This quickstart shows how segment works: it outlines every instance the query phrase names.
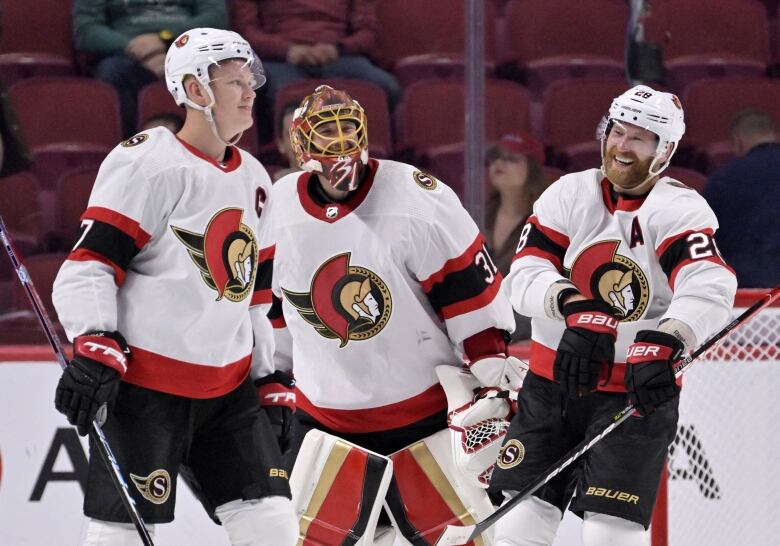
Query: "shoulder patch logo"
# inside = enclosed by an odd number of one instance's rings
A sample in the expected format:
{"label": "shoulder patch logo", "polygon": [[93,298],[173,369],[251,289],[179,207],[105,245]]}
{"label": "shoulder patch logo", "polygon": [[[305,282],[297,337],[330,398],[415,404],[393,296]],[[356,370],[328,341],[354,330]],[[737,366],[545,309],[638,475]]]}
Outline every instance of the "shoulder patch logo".
{"label": "shoulder patch logo", "polygon": [[133,147],[139,145],[148,140],[148,135],[144,133],[141,133],[136,135],[121,142],[121,146],[126,147]]}
{"label": "shoulder patch logo", "polygon": [[523,444],[517,439],[512,439],[508,441],[501,447],[496,463],[499,468],[506,470],[514,467],[518,465],[523,461],[525,454],[525,449]]}
{"label": "shoulder patch logo", "polygon": [[319,267],[312,278],[310,292],[297,293],[282,288],[285,297],[298,312],[303,319],[314,327],[315,331],[327,339],[340,339],[340,348],[345,346],[350,341],[366,340],[378,334],[388,322],[392,311],[392,299],[387,285],[377,274],[367,268],[349,265],[351,253],[343,253],[329,259]]}
{"label": "shoulder patch logo", "polygon": [[224,297],[231,301],[239,302],[245,299],[253,288],[257,271],[257,245],[255,235],[249,227],[241,222],[243,211],[237,208],[228,208],[217,212],[211,219],[203,234],[189,231],[175,226],[170,226],[175,235],[187,249],[192,260],[200,271],[203,280],[209,288],[217,292],[217,302]]}
{"label": "shoulder patch logo", "polygon": [[171,479],[169,473],[163,469],[157,469],[147,476],[139,476],[131,473],[129,474],[135,486],[144,498],[154,504],[163,504],[168,500],[171,490]]}
{"label": "shoulder patch logo", "polygon": [[585,249],[576,257],[568,276],[586,297],[599,299],[610,305],[617,318],[625,323],[640,320],[648,306],[650,290],[646,275],[635,261],[626,256],[616,253],[621,243],[617,240],[608,240],[595,243]]}
{"label": "shoulder patch logo", "polygon": [[413,176],[415,183],[422,188],[426,190],[434,190],[438,185],[439,181],[433,176],[427,173],[418,170],[414,170]]}

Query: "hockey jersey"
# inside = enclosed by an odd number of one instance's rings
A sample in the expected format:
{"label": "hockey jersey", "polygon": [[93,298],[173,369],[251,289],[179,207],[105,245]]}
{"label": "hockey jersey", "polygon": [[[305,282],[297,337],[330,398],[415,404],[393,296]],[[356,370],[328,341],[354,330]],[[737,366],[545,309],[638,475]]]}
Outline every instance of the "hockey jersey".
{"label": "hockey jersey", "polygon": [[441,364],[462,365],[463,341],[487,329],[513,330],[513,317],[509,302],[500,290],[502,278],[492,262],[480,232],[451,189],[433,177],[401,162],[371,159],[367,178],[345,202],[320,205],[310,194],[318,180],[310,173],[293,173],[275,182],[266,212],[268,243],[261,249],[259,274],[268,290],[265,301],[274,303],[269,313],[276,332],[276,367],[294,371],[298,392],[298,406],[329,427],[340,432],[371,432],[400,427],[446,409],[446,400],[433,368]]}
{"label": "hockey jersey", "polygon": [[662,319],[677,319],[691,328],[698,342],[702,342],[727,320],[736,290],[736,277],[719,255],[713,236],[719,224],[705,200],[695,191],[670,177],[662,177],[646,196],[634,198],[614,193],[599,168],[566,175],[549,187],[535,203],[533,213],[522,231],[513,263],[505,284],[514,307],[519,313],[532,317],[531,371],[552,380],[555,353],[566,324],[547,299],[548,290],[553,283],[569,279],[585,297],[604,300],[620,320],[615,351],[615,364],[609,383],[599,390],[623,391],[626,353],[639,330],[656,328]]}
{"label": "hockey jersey", "polygon": [[235,147],[229,147],[224,164],[207,157],[163,128],[155,128],[132,137],[115,148],[102,163],[83,217],[80,237],[58,274],[54,284],[53,299],[58,314],[69,338],[94,330],[120,331],[133,351],[124,380],[150,389],[193,398],[212,398],[232,391],[248,374],[252,360],[257,377],[272,372],[273,332],[260,306],[254,304],[260,216],[272,182],[259,161]]}

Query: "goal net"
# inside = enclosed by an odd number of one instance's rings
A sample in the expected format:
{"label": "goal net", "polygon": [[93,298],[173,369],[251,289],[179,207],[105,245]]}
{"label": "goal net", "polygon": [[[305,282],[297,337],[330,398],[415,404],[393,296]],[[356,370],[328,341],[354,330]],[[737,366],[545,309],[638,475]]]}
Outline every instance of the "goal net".
{"label": "goal net", "polygon": [[[680,415],[677,436],[670,449],[666,487],[662,487],[654,527],[658,521],[658,513],[665,511],[667,531],[659,541],[657,532],[654,546],[731,546],[742,544],[761,545],[780,544],[780,513],[776,499],[780,491],[780,473],[777,468],[780,445],[780,310],[776,303],[765,309],[700,358],[685,374],[680,404]],[[740,290],[734,311],[734,318],[767,291]]]}

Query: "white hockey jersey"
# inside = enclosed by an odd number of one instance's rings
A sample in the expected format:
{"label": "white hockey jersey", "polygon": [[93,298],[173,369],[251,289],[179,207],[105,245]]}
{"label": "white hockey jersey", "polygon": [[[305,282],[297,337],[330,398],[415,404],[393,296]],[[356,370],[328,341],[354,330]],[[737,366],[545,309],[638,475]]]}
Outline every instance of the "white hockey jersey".
{"label": "white hockey jersey", "polygon": [[260,305],[250,308],[255,292],[260,215],[272,182],[259,161],[232,146],[224,163],[217,163],[161,127],[131,137],[115,148],[102,163],[86,210],[82,216],[82,233],[54,283],[53,301],[69,339],[92,330],[120,331],[133,351],[124,380],[150,389],[193,398],[211,398],[230,392],[247,377],[254,350],[255,376],[272,373],[273,333]]}
{"label": "white hockey jersey", "polygon": [[599,390],[623,391],[626,352],[639,330],[656,328],[662,319],[677,319],[690,326],[699,344],[726,322],[736,290],[736,277],[719,255],[713,237],[718,225],[714,214],[701,196],[683,184],[668,177],[662,177],[645,197],[633,198],[616,195],[598,168],[564,176],[548,188],[535,204],[533,213],[522,232],[515,258],[505,284],[514,307],[519,313],[532,317],[531,371],[551,380],[555,353],[565,327],[564,321],[550,308],[546,296],[551,284],[569,278],[585,297],[600,299],[611,305],[620,322],[615,350],[615,365],[609,383]]}
{"label": "white hockey jersey", "polygon": [[[434,178],[404,163],[371,159],[369,176],[346,202],[321,205],[311,198],[310,188],[319,182],[309,173],[293,173],[275,182],[266,212],[268,243],[261,248],[259,274],[266,278],[262,283],[273,291],[274,304],[269,315],[276,328],[276,368],[293,370],[297,382],[298,406],[330,428],[343,432],[368,432],[397,428],[446,409],[446,400],[433,368],[441,364],[461,365],[462,341],[490,328],[512,331],[514,324],[510,303],[500,291],[501,275],[493,265],[480,232],[451,189]],[[270,290],[265,301],[272,300]]]}

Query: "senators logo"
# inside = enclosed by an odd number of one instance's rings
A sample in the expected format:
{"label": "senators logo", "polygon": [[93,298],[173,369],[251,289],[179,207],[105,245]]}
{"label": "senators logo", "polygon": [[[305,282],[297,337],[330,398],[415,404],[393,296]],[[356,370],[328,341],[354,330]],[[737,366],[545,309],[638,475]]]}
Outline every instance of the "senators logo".
{"label": "senators logo", "polygon": [[422,188],[426,190],[435,190],[438,184],[438,180],[430,174],[424,173],[416,169],[413,174],[413,178],[416,183]]}
{"label": "senators logo", "polygon": [[162,504],[166,502],[169,497],[171,489],[171,479],[169,473],[163,469],[159,469],[146,476],[140,476],[130,473],[130,476],[135,486],[145,499],[155,504]]}
{"label": "senators logo", "polygon": [[178,48],[182,47],[187,44],[189,40],[189,36],[187,34],[183,34],[179,39],[177,39],[174,45]]}
{"label": "senators logo", "polygon": [[519,440],[515,439],[508,440],[501,448],[496,463],[499,468],[506,470],[514,467],[520,464],[523,460],[525,456],[525,447]]}
{"label": "senators logo", "polygon": [[351,340],[356,341],[368,339],[378,334],[388,322],[392,311],[392,300],[387,286],[379,276],[368,269],[348,264],[352,253],[344,253],[331,258],[321,265],[313,277],[310,292],[296,293],[282,288],[285,298],[293,305],[304,320],[313,326],[316,331],[327,339],[340,339],[340,347],[344,347]]}
{"label": "senators logo", "polygon": [[645,274],[635,262],[627,257],[616,253],[621,241],[614,240],[600,242],[586,248],[576,258],[569,273],[570,279],[586,297],[602,300],[611,305],[616,316],[622,321],[629,322],[639,320],[646,309],[649,301],[649,287]]}
{"label": "senators logo", "polygon": [[231,301],[239,302],[246,298],[253,288],[256,276],[257,254],[257,245],[255,235],[247,225],[241,223],[243,211],[237,208],[230,208],[219,211],[209,222],[204,235],[173,226],[171,228],[176,236],[186,247],[192,260],[200,271],[202,278],[208,287],[217,292],[217,302],[224,297]]}

